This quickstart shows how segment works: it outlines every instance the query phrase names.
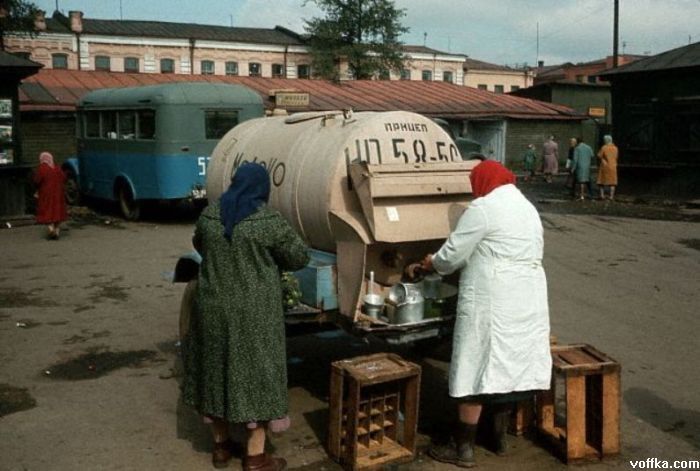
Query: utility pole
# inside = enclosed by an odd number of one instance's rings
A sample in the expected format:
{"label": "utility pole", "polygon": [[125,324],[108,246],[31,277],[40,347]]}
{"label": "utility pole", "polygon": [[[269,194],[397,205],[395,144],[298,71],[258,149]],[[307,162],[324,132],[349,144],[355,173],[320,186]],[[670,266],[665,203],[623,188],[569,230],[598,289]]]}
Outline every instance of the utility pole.
{"label": "utility pole", "polygon": [[618,62],[619,60],[618,56],[619,44],[619,0],[614,0],[614,27],[613,58],[613,68],[618,67]]}
{"label": "utility pole", "polygon": [[536,46],[536,59],[535,63],[538,68],[539,66],[539,22],[537,22]]}

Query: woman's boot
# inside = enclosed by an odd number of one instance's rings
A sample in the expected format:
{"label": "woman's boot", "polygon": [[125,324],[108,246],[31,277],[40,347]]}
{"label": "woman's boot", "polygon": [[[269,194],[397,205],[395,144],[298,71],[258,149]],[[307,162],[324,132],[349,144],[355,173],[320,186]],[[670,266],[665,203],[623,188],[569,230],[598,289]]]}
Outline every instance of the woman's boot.
{"label": "woman's boot", "polygon": [[286,459],[273,457],[263,452],[262,454],[253,456],[245,456],[243,459],[243,471],[284,471],[287,467]]}
{"label": "woman's boot", "polygon": [[511,407],[508,405],[499,407],[494,412],[493,416],[494,424],[493,422],[494,440],[494,451],[499,456],[505,456],[508,448],[506,436],[510,420]]}
{"label": "woman's boot", "polygon": [[454,438],[455,444],[439,445],[433,445],[428,451],[429,456],[438,461],[453,464],[460,467],[469,468],[476,466],[474,454],[474,447],[476,436],[477,424],[467,424],[462,422],[458,422],[455,432]]}

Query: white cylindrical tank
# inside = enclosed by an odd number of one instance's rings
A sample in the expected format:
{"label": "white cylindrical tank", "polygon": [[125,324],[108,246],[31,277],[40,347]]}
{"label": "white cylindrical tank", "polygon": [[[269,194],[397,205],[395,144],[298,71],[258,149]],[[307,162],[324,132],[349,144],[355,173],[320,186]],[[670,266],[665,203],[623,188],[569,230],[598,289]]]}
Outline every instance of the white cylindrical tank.
{"label": "white cylindrical tank", "polygon": [[351,163],[360,162],[377,165],[460,162],[462,158],[449,135],[438,125],[426,117],[414,113],[397,111],[393,112],[363,112],[351,114],[340,112],[304,113],[287,116],[259,118],[244,122],[227,133],[213,151],[208,169],[207,192],[209,200],[217,199],[228,188],[232,174],[244,162],[258,162],[269,170],[272,186],[270,204],[279,211],[312,246],[321,250],[334,251],[336,246],[329,218],[330,211],[363,212],[353,192],[347,170]]}

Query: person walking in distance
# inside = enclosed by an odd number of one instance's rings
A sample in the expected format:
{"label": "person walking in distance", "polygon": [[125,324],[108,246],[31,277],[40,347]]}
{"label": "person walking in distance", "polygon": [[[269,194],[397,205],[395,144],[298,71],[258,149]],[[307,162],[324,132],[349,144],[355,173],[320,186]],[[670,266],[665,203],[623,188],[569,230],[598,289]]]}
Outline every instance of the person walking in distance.
{"label": "person walking in distance", "polygon": [[542,154],[543,154],[543,172],[546,183],[552,183],[552,176],[558,174],[558,159],[559,161],[558,145],[554,140],[554,136],[550,135],[548,139],[544,142]]}

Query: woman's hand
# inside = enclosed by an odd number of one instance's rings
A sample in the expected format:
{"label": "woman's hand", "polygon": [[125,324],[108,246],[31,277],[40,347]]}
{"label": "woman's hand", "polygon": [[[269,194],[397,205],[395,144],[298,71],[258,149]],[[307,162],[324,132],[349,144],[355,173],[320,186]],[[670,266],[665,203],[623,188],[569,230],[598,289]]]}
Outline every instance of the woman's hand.
{"label": "woman's hand", "polygon": [[418,277],[420,269],[421,271],[422,269],[422,263],[420,262],[418,263],[414,263],[407,265],[405,269],[404,268],[404,273],[408,279],[413,280],[414,280]]}
{"label": "woman's hand", "polygon": [[426,272],[433,272],[434,270],[432,261],[433,259],[433,255],[431,254],[427,254],[421,263],[421,269],[425,271]]}

